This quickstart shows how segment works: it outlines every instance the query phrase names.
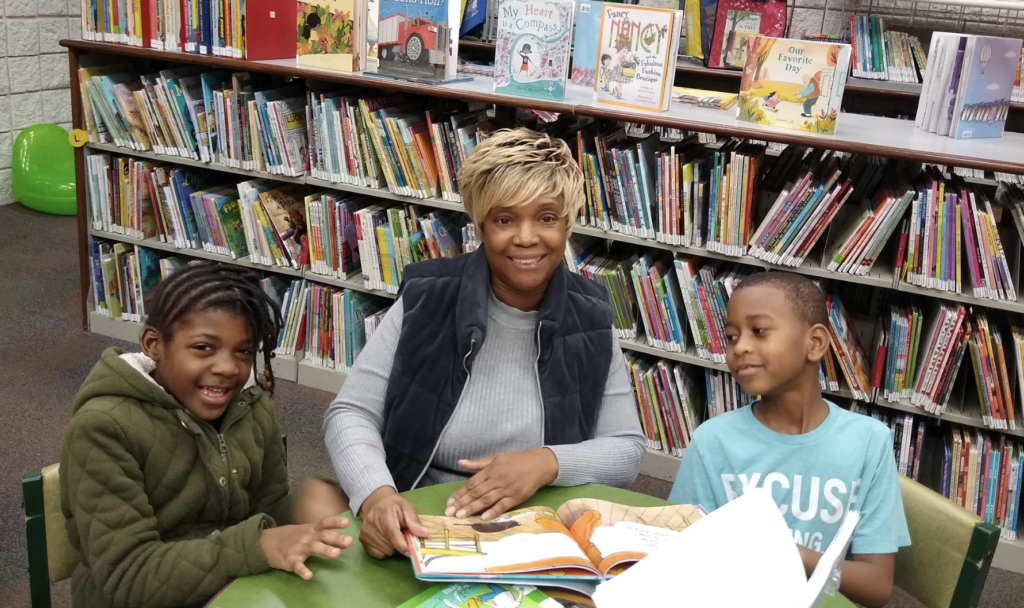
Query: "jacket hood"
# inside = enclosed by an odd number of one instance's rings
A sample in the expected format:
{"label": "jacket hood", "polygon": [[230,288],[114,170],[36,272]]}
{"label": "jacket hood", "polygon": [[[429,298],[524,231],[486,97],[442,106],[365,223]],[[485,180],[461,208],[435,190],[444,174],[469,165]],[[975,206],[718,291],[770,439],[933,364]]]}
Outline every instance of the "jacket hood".
{"label": "jacket hood", "polygon": [[[124,353],[120,348],[110,347],[104,351],[100,358],[87,377],[75,398],[72,413],[75,413],[90,400],[99,397],[121,397],[154,404],[169,409],[184,409],[180,403],[153,379],[152,374],[156,366],[156,362],[143,353]],[[245,389],[255,390],[253,377],[251,375]]]}

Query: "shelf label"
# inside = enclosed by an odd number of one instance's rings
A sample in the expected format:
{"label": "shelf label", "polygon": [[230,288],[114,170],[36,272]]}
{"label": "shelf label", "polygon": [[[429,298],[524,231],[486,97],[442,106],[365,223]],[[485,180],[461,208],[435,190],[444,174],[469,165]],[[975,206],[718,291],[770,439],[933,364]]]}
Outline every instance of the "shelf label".
{"label": "shelf label", "polygon": [[69,133],[69,141],[72,146],[76,148],[79,148],[85,145],[88,141],[88,136],[87,132],[81,129],[72,129]]}

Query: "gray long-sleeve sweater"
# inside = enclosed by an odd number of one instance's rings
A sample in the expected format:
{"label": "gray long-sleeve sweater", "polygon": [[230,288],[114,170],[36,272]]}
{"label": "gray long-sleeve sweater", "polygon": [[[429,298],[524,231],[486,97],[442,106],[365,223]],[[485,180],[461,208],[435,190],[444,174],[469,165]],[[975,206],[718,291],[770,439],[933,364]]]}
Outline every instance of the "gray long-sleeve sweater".
{"label": "gray long-sleeve sweater", "polygon": [[[555,454],[560,468],[554,485],[569,486],[593,483],[626,487],[636,478],[646,449],[631,391],[631,387],[617,340],[612,341],[614,351],[593,439],[578,444],[546,446],[543,435],[544,417],[535,367],[537,355],[536,312],[524,312],[501,303],[491,293],[489,298],[487,336],[476,358],[466,386],[419,487],[465,479],[471,476],[456,464],[462,459],[476,459],[502,452],[549,447]],[[399,297],[354,364],[343,387],[325,414],[325,442],[338,479],[347,495],[353,512],[358,514],[364,500],[377,488],[395,485],[386,464],[382,436],[385,420],[385,394],[402,326],[403,306]]]}

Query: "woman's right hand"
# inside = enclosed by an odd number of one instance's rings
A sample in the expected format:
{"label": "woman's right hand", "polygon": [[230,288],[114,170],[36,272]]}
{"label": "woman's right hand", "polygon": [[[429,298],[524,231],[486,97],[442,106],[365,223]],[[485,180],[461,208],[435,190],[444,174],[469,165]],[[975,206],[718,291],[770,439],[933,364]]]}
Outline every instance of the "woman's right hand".
{"label": "woman's right hand", "polygon": [[333,530],[347,528],[349,522],[347,518],[337,517],[326,517],[315,524],[291,525],[265,529],[260,534],[259,543],[269,565],[276,569],[295,573],[305,580],[309,580],[314,576],[305,564],[306,559],[313,554],[328,558],[337,558],[343,550],[351,545],[352,540],[350,536],[339,534]]}
{"label": "woman's right hand", "polygon": [[396,551],[406,556],[411,553],[404,534],[406,530],[418,537],[425,538],[430,534],[420,522],[415,508],[393,488],[386,486],[376,489],[364,502],[360,511],[362,523],[359,539],[368,555],[377,559],[381,559],[393,555]]}

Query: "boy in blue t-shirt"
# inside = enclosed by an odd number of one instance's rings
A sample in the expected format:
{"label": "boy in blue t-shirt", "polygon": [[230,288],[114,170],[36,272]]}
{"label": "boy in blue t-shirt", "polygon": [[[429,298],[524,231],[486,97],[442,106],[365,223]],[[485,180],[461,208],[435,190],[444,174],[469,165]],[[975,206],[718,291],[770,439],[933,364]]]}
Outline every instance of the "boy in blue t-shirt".
{"label": "boy in blue t-shirt", "polygon": [[792,273],[774,272],[750,276],[737,287],[728,303],[725,329],[728,367],[745,392],[762,397],[753,405],[712,418],[698,427],[684,457],[669,499],[675,503],[698,504],[710,512],[752,488],[769,487],[798,544],[805,568],[810,575],[849,510],[861,511],[861,519],[855,531],[848,560],[843,563],[840,590],[848,598],[869,608],[885,606],[892,593],[896,551],[910,544],[889,429],[875,419],[846,411],[822,398],[818,378],[820,362],[829,347],[828,318],[824,295],[812,281]]}

